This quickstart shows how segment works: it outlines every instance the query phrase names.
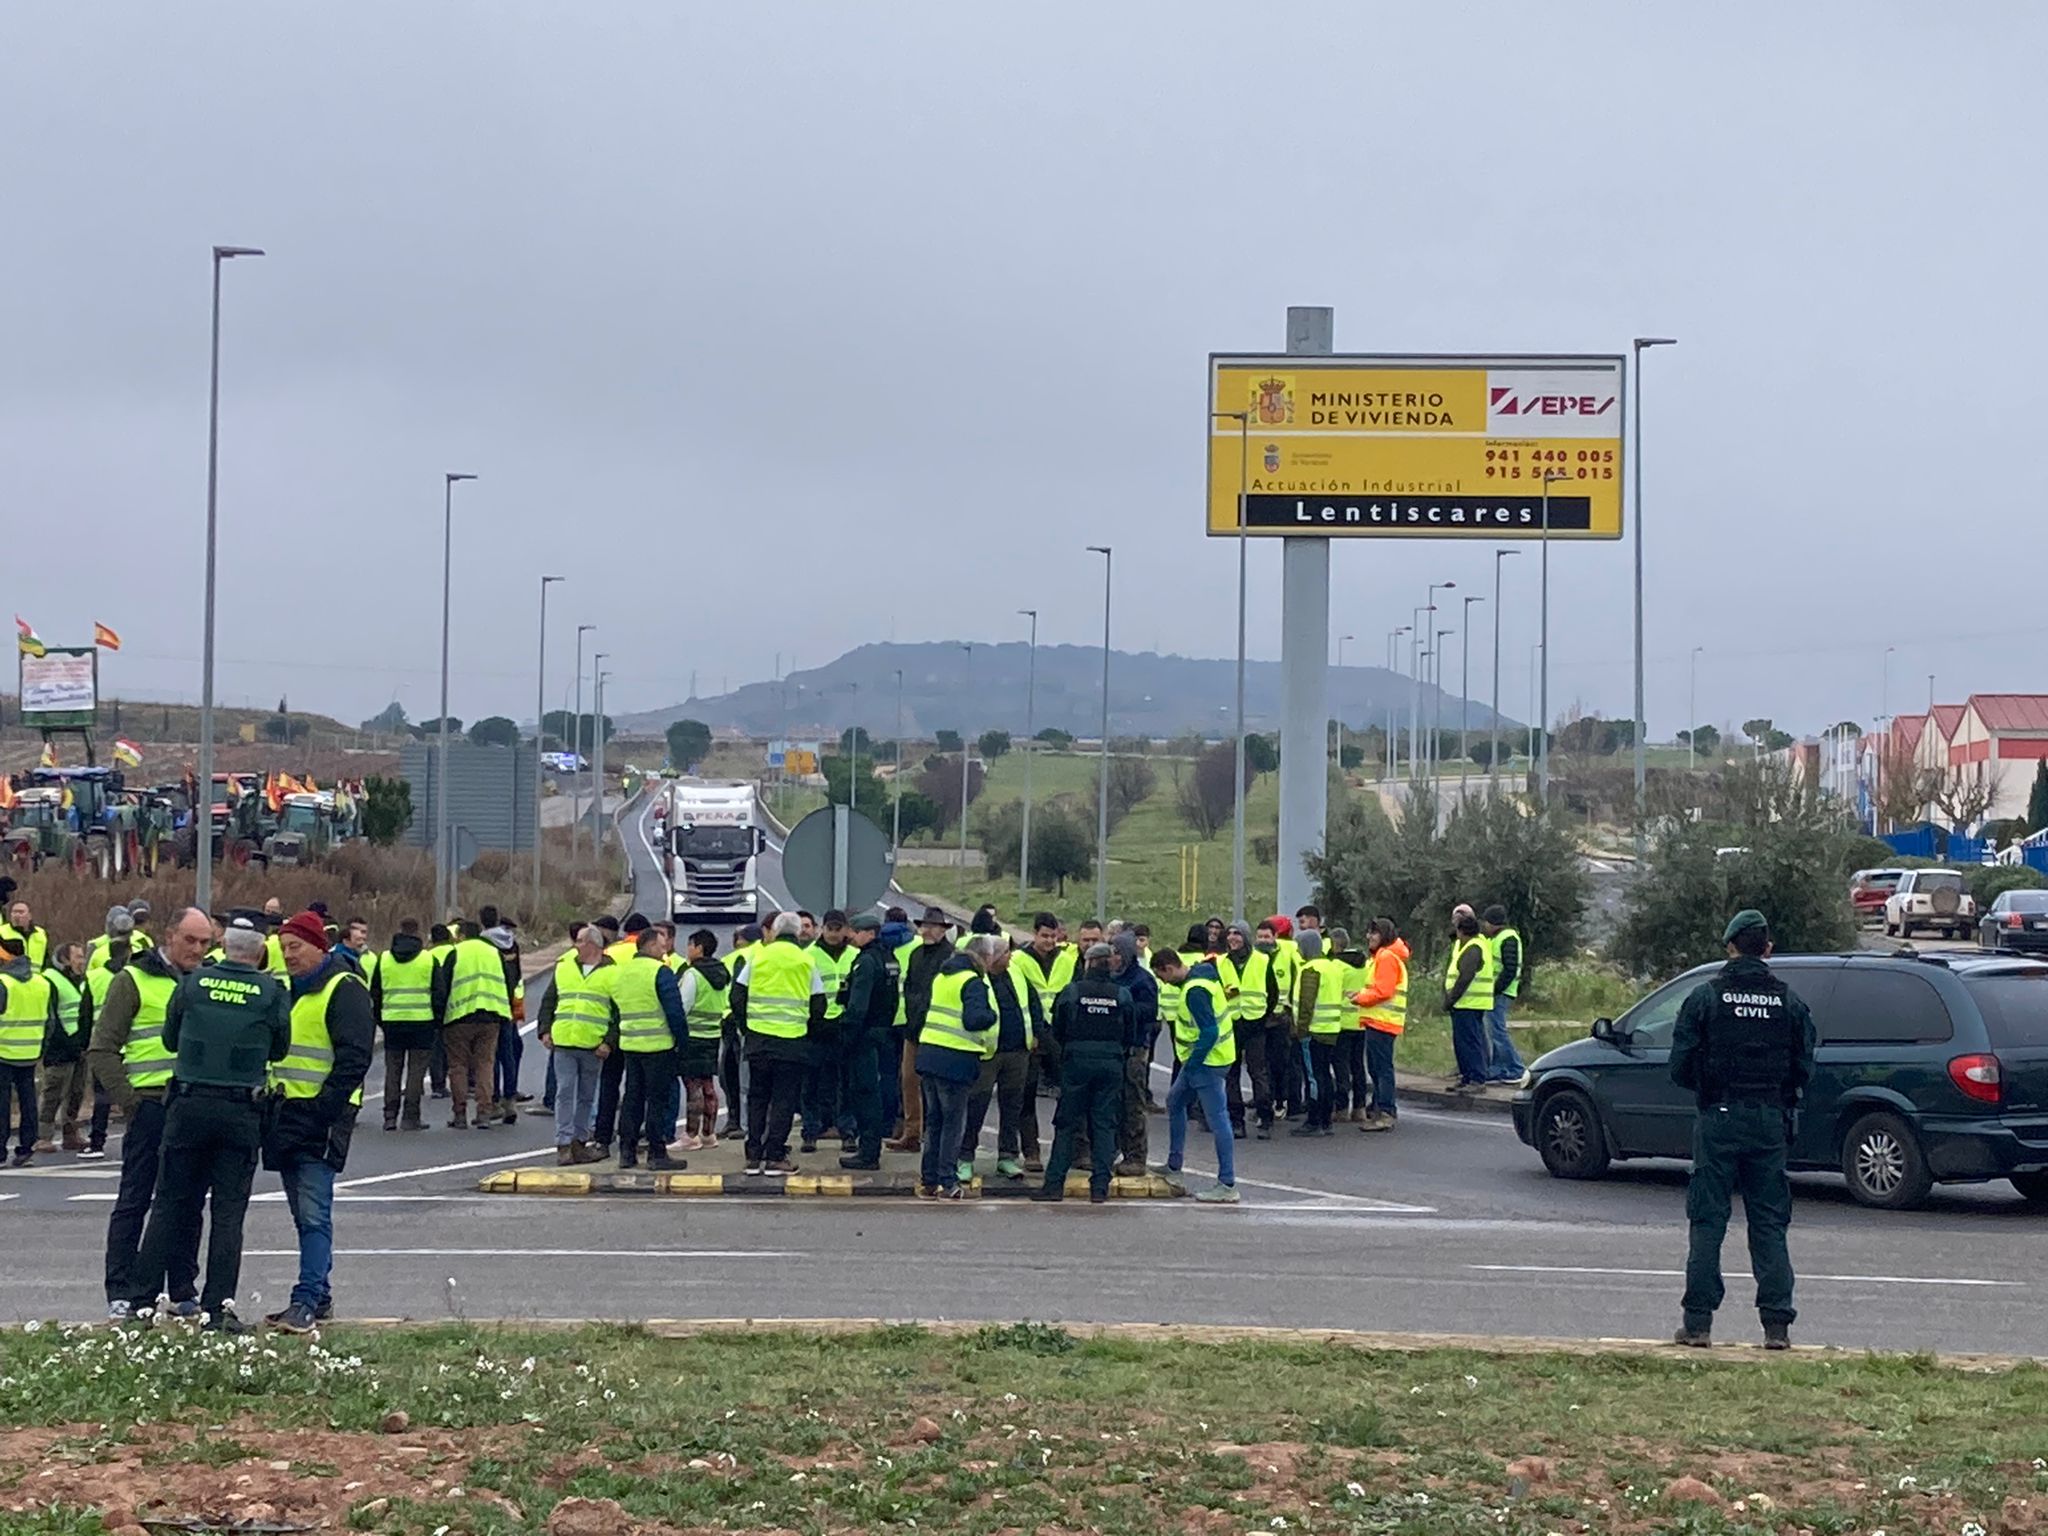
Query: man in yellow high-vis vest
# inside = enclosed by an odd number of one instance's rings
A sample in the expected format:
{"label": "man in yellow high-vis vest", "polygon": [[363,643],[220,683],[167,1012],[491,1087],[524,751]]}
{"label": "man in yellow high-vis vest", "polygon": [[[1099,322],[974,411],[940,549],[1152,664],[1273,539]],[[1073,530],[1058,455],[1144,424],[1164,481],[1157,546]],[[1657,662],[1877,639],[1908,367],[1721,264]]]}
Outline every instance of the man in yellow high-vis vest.
{"label": "man in yellow high-vis vest", "polygon": [[576,926],[571,950],[555,964],[548,993],[540,1005],[537,1022],[538,1040],[550,1050],[558,1164],[572,1165],[601,1160],[603,1155],[590,1146],[604,1061],[619,1049],[618,1008],[612,994],[614,963],[603,951],[602,930],[588,922]]}
{"label": "man in yellow high-vis vest", "polygon": [[771,938],[731,988],[728,1006],[744,1032],[749,1097],[745,1125],[745,1170],[748,1175],[782,1177],[797,1170],[788,1157],[790,1128],[811,1058],[809,1037],[813,1026],[822,1020],[826,1000],[824,980],[810,951],[800,943],[805,920],[797,912],[780,912],[774,920]]}
{"label": "man in yellow high-vis vest", "polygon": [[1155,973],[1162,982],[1180,986],[1181,994],[1173,1027],[1175,1054],[1182,1068],[1168,1090],[1169,1152],[1161,1172],[1176,1183],[1181,1178],[1188,1122],[1187,1100],[1197,1098],[1204,1110],[1217,1156],[1218,1182],[1194,1196],[1205,1203],[1237,1203],[1239,1199],[1234,1173],[1234,1150],[1224,1080],[1237,1051],[1230,1020],[1230,1006],[1213,962],[1204,955],[1196,956],[1193,966],[1178,952],[1162,951],[1154,957]]}
{"label": "man in yellow high-vis vest", "polygon": [[1487,1075],[1487,1020],[1493,1005],[1497,964],[1491,945],[1480,933],[1478,920],[1469,907],[1462,907],[1456,912],[1450,953],[1446,968],[1444,998],[1452,1018],[1452,1037],[1458,1072],[1453,1087],[1459,1091],[1472,1091],[1484,1086]]}
{"label": "man in yellow high-vis vest", "polygon": [[333,1206],[334,1179],[345,1165],[374,1043],[374,1016],[369,990],[358,973],[330,953],[331,941],[319,914],[304,910],[285,921],[278,934],[290,976],[290,1045],[287,1055],[271,1068],[271,1080],[282,1099],[265,1141],[265,1164],[279,1173],[298,1234],[299,1268],[288,1306],[265,1320],[286,1332],[304,1333],[332,1314]]}
{"label": "man in yellow high-vis vest", "polygon": [[383,954],[364,954],[373,1005],[383,1035],[384,1063],[383,1129],[423,1131],[422,1102],[433,1046],[439,1034],[433,1000],[434,957],[424,946],[416,919],[406,918]]}
{"label": "man in yellow high-vis vest", "polygon": [[4,1149],[10,1126],[10,1107],[18,1102],[18,1140],[11,1166],[24,1168],[32,1162],[38,1135],[37,1071],[42,1058],[45,1040],[56,1022],[55,993],[49,979],[33,967],[26,955],[12,946],[17,942],[0,936],[0,1152]]}
{"label": "man in yellow high-vis vest", "polygon": [[[109,1220],[103,1280],[111,1315],[125,1316],[138,1283],[133,1272],[160,1167],[166,1091],[176,1058],[164,1043],[163,1030],[170,1000],[183,976],[197,968],[211,942],[212,924],[206,913],[188,907],[170,925],[161,944],[136,954],[107,984],[95,1012],[88,1058],[90,1070],[125,1117],[120,1180]],[[167,1288],[173,1310],[186,1316],[198,1314],[196,1256],[173,1254]]]}
{"label": "man in yellow high-vis vest", "polygon": [[970,1098],[981,1075],[982,1061],[993,1053],[1000,1018],[992,996],[989,972],[997,956],[1008,952],[1009,939],[998,933],[971,935],[964,946],[944,962],[933,977],[924,1003],[915,1061],[923,1098],[924,1128],[919,1198],[958,1199],[964,1195],[958,1159]]}

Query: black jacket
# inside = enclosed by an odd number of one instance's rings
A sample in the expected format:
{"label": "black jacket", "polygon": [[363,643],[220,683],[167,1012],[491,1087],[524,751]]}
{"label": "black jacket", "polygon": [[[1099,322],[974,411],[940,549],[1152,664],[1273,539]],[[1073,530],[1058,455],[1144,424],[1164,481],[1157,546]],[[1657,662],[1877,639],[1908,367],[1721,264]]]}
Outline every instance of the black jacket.
{"label": "black jacket", "polygon": [[930,997],[932,982],[942,968],[957,952],[950,942],[943,940],[936,944],[920,944],[910,952],[903,966],[899,981],[906,1020],[906,1027],[913,1041],[922,1027]]}
{"label": "black jacket", "polygon": [[[370,1064],[374,1039],[374,1012],[368,987],[357,978],[339,985],[328,1000],[326,1021],[335,1057],[327,1079],[317,1095],[304,1099],[282,1099],[265,1137],[264,1166],[281,1171],[306,1159],[324,1161],[338,1172],[344,1168],[359,1107],[350,1101],[361,1088]],[[324,986],[340,963],[330,960],[310,976],[291,981],[293,1002]]]}
{"label": "black jacket", "polygon": [[[433,1046],[438,1026],[430,1021],[382,1025],[387,1049],[394,1047],[407,1050],[428,1050]],[[388,951],[389,957],[404,964],[416,959],[424,947],[422,939],[416,934],[400,934],[393,937]],[[383,1008],[383,973],[381,964],[369,983],[373,1007],[380,1016]],[[429,986],[431,998],[433,971],[430,967]]]}
{"label": "black jacket", "polygon": [[893,1025],[901,982],[894,954],[878,940],[873,940],[861,949],[849,972],[847,1000],[844,1015],[848,1031],[862,1029],[885,1030]]}

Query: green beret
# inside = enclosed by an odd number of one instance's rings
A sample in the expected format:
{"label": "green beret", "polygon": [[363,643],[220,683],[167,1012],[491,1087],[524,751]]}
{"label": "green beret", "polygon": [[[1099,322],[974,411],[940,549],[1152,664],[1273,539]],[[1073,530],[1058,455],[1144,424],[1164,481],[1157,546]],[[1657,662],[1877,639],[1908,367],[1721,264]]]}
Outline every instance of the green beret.
{"label": "green beret", "polygon": [[856,931],[878,931],[881,926],[880,918],[871,913],[863,913],[854,917],[849,924],[850,928]]}
{"label": "green beret", "polygon": [[1761,912],[1755,909],[1743,909],[1735,914],[1729,921],[1725,928],[1723,937],[1724,943],[1732,943],[1740,933],[1753,928],[1768,928],[1767,920]]}

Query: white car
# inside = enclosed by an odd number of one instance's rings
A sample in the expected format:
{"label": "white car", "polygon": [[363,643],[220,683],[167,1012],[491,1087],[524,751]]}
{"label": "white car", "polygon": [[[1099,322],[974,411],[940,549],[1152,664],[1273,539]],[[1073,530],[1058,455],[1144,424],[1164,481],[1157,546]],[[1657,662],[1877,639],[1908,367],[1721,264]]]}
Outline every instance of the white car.
{"label": "white car", "polygon": [[1969,894],[1961,872],[1953,869],[1908,869],[1884,904],[1884,934],[1910,940],[1917,929],[1942,933],[1952,939],[1975,933],[1977,919],[1975,902]]}

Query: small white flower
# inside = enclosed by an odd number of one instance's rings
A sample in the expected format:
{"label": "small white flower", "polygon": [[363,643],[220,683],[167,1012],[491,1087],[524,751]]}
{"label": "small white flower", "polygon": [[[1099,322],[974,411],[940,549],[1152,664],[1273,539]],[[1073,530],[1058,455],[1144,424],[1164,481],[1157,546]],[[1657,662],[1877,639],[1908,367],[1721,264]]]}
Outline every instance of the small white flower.
{"label": "small white flower", "polygon": [[1917,1477],[1910,1474],[1900,1476],[1897,1486],[1900,1491],[1912,1489],[1917,1485]]}
{"label": "small white flower", "polygon": [[1961,1531],[1961,1536],[1987,1536],[1986,1529],[1981,1523],[1970,1521],[1964,1524]]}
{"label": "small white flower", "polygon": [[531,1374],[536,1369],[536,1361],[534,1357],[526,1357],[521,1363],[520,1370],[525,1373]]}
{"label": "small white flower", "polygon": [[1283,1515],[1274,1515],[1269,1522],[1269,1528],[1276,1530],[1286,1530],[1292,1528],[1290,1523]]}
{"label": "small white flower", "polygon": [[22,1331],[27,1334],[31,1334],[41,1331],[42,1323],[35,1319],[30,1319],[24,1322]]}
{"label": "small white flower", "polygon": [[1002,1396],[1002,1401],[1006,1404],[1013,1404],[1019,1401],[1018,1394],[1007,1392]]}
{"label": "small white flower", "polygon": [[1468,1374],[1463,1377],[1466,1386],[1470,1389],[1476,1389],[1479,1385],[1477,1377],[1473,1375]]}
{"label": "small white flower", "polygon": [[1353,1498],[1364,1498],[1366,1494],[1365,1486],[1355,1480],[1346,1483],[1346,1493]]}

